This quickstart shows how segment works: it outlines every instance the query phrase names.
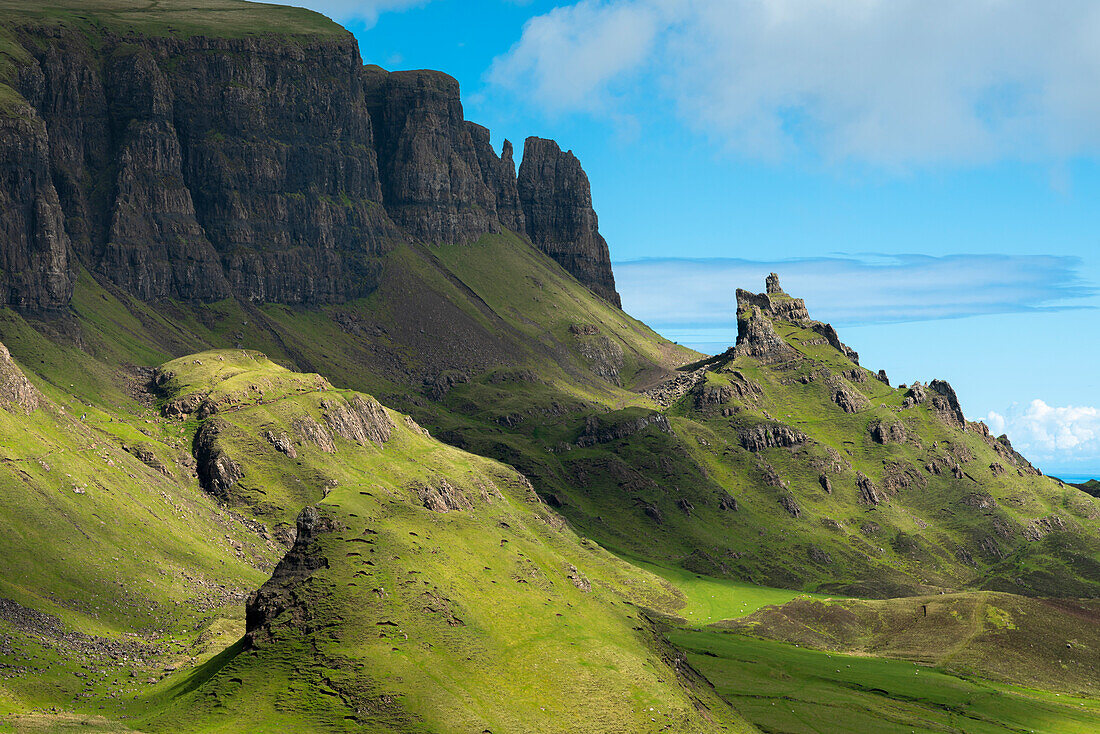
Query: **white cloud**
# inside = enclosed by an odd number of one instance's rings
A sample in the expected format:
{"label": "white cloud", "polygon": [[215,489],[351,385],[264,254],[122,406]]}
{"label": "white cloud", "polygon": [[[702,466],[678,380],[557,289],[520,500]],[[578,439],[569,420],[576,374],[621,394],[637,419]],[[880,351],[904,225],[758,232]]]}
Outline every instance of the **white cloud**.
{"label": "white cloud", "polygon": [[[886,166],[948,162],[980,162],[1007,156],[1028,158],[1100,152],[1100,27],[1100,4],[1090,0],[790,0],[585,0],[530,19],[515,47],[494,62],[488,79],[550,110],[629,114],[628,104],[652,106],[671,101],[687,124],[718,138],[734,152],[767,157],[802,148],[832,159],[851,159]],[[663,99],[654,99],[650,83],[627,103],[629,85],[642,74],[658,83]]]}
{"label": "white cloud", "polygon": [[1064,466],[1072,466],[1076,464],[1096,464],[1100,459],[1100,411],[1096,407],[1080,406],[1053,407],[1038,399],[1034,399],[1025,407],[1014,405],[1004,415],[994,412],[989,413],[987,423],[994,433],[1006,433],[1012,441],[1015,448],[1032,460]]}
{"label": "white cloud", "polygon": [[640,67],[651,54],[654,41],[664,21],[656,2],[602,2],[587,0],[572,6],[556,8],[544,15],[532,18],[525,24],[521,39],[507,54],[496,59],[487,74],[492,83],[510,87],[530,86],[531,93],[540,103],[549,108],[594,110],[609,107],[605,100],[609,93],[609,81]]}
{"label": "white cloud", "polygon": [[343,22],[358,21],[369,27],[373,26],[377,21],[379,15],[384,12],[402,10],[426,4],[431,0],[298,0],[298,2],[291,0],[290,4],[298,4],[321,13],[337,21]]}

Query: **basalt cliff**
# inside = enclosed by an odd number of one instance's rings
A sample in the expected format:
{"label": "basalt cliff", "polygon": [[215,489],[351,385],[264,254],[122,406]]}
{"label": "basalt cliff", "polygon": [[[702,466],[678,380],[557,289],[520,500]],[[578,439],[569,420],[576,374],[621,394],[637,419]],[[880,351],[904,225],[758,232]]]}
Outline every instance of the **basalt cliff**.
{"label": "basalt cliff", "polygon": [[93,24],[25,12],[8,18],[0,132],[0,213],[5,235],[0,245],[2,302],[28,313],[65,310],[80,267],[138,299],[213,302],[232,296],[255,302],[333,305],[368,294],[377,284],[378,258],[402,241],[456,245],[507,229],[526,237],[599,295],[619,306],[606,243],[598,233],[587,178],[576,158],[549,140],[528,139],[518,181],[510,141],[496,154],[486,128],[464,119],[457,80],[436,71],[389,72],[362,63],[354,37],[328,20],[305,32],[247,35],[186,32],[122,23]]}

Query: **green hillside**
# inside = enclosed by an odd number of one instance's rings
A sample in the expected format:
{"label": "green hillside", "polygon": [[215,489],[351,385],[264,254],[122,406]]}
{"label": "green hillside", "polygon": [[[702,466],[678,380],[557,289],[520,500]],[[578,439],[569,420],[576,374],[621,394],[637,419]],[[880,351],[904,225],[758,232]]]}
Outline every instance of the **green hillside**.
{"label": "green hillside", "polygon": [[[1,337],[49,401],[29,416],[6,412],[8,494],[5,577],[7,661],[19,673],[3,681],[2,703],[13,727],[60,727],[93,713],[100,726],[146,731],[343,730],[365,725],[392,731],[568,731],[587,725],[601,731],[714,730],[719,724],[789,731],[724,681],[740,681],[747,633],[832,649],[908,658],[888,629],[877,643],[803,636],[756,620],[795,604],[856,604],[842,599],[972,587],[1091,596],[1096,585],[1093,498],[1040,476],[1005,446],[931,398],[905,407],[909,389],[888,387],[825,343],[807,322],[770,320],[791,351],[784,362],[732,352],[691,373],[671,369],[694,357],[584,290],[549,259],[507,235],[466,248],[400,248],[389,257],[379,290],[366,300],[320,310],[227,301],[209,306],[133,301],[81,276],[71,319],[35,323],[5,311]],[[964,647],[983,660],[1017,649],[1012,670],[969,664],[965,675],[1020,686],[1020,670],[1047,690],[1072,693],[1082,678],[1058,674],[1061,637],[1030,648],[995,635]],[[870,428],[892,422],[902,425],[906,441],[878,443]],[[960,638],[936,634],[926,641],[925,663],[947,665],[937,647]],[[713,639],[743,652],[699,657],[700,641]],[[865,400],[849,414],[834,402],[838,386]],[[788,430],[805,435],[791,446],[755,446]],[[37,612],[54,615],[52,636],[30,632]],[[880,502],[860,500],[860,472],[872,480]],[[1048,715],[1051,703],[1022,696],[1013,704]],[[661,389],[686,375],[695,382],[678,397]],[[260,586],[250,630],[246,636],[245,599]],[[696,627],[732,617],[748,620],[703,633]],[[667,644],[656,620],[679,620]],[[996,537],[997,559],[983,554],[985,536]],[[1057,623],[1072,631],[1078,617],[1061,613]],[[687,648],[693,668],[684,667],[674,645]],[[412,413],[416,423],[362,393]],[[874,701],[904,696],[888,686]],[[800,670],[806,653],[797,652],[788,664]],[[73,634],[95,641],[73,649]]]}
{"label": "green hillside", "polygon": [[363,71],[349,32],[310,10],[226,0],[110,0],[34,3],[0,0],[0,81],[0,160],[13,186],[5,187],[0,364],[0,732],[821,732],[1084,732],[1100,730],[1100,505],[1094,482],[1078,487],[1045,476],[983,424],[966,420],[947,381],[892,386],[769,276],[762,295],[737,289],[738,343],[712,357],[676,345],[621,310],[580,162],[545,139],[517,177],[510,144],[498,155],[486,130],[463,119],[457,83],[439,72]]}

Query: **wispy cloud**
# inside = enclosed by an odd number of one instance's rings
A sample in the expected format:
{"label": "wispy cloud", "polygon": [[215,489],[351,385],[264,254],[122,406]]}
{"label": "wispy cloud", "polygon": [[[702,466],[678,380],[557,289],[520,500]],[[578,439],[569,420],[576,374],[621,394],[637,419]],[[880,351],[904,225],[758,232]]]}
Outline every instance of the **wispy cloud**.
{"label": "wispy cloud", "polygon": [[768,261],[733,259],[651,259],[617,262],[614,269],[625,309],[667,335],[726,331],[735,333],[735,291],[738,287],[762,292],[764,277],[770,272],[779,272],[785,291],[807,300],[812,316],[839,325],[861,325],[957,318],[979,315],[1088,307],[1074,301],[1096,292],[1078,276],[1079,260],[1071,256],[956,255],[937,257],[921,255],[872,255]]}
{"label": "wispy cloud", "polygon": [[[850,159],[890,167],[936,163],[981,162],[1005,157],[1041,158],[1100,152],[1100,47],[1100,4],[1090,0],[803,0],[583,0],[530,19],[515,47],[495,61],[488,75],[490,81],[549,111],[628,114],[626,99],[647,106],[671,101],[687,124],[719,139],[730,150],[754,156],[773,157],[804,148],[828,159]],[[654,100],[653,88],[661,90],[665,100]]]}
{"label": "wispy cloud", "polygon": [[1050,406],[1038,398],[1024,406],[1014,405],[1003,414],[991,411],[985,420],[994,433],[1007,433],[1016,448],[1034,461],[1072,468],[1076,465],[1094,467],[1100,464],[1100,409],[1088,406]]}

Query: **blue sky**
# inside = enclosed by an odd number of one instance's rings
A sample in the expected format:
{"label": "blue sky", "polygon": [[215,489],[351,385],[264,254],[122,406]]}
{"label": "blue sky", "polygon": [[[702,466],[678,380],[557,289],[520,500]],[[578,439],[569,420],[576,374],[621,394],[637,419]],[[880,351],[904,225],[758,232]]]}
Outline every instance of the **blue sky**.
{"label": "blue sky", "polygon": [[735,338],[734,288],[761,289],[764,274],[777,270],[789,292],[805,298],[814,317],[833,322],[869,368],[885,368],[896,383],[945,377],[956,387],[968,417],[986,419],[1049,473],[1100,474],[1100,350],[1095,339],[1100,275],[1100,17],[1100,4],[1089,1],[989,0],[587,0],[555,3],[529,0],[303,0],[302,4],[332,16],[357,35],[364,60],[390,69],[437,68],[460,80],[467,118],[488,126],[498,147],[506,136],[520,147],[526,135],[551,137],[577,154],[589,175],[602,231],[610,245],[625,308],[671,338],[710,352],[726,347]]}

